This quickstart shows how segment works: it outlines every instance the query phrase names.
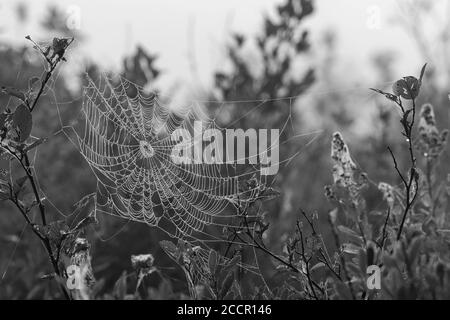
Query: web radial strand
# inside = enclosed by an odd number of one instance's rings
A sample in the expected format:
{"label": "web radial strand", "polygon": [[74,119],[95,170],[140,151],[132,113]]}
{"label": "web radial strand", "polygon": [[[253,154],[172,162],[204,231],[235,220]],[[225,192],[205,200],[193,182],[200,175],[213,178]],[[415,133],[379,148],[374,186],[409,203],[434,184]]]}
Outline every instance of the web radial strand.
{"label": "web radial strand", "polygon": [[[259,177],[259,168],[255,167],[247,172],[241,173],[233,166],[217,164],[177,164],[170,158],[175,144],[171,139],[171,133],[180,128],[192,132],[194,116],[190,111],[178,114],[171,112],[159,102],[155,95],[146,95],[141,88],[124,79],[112,79],[102,75],[97,85],[90,79],[85,89],[82,113],[84,119],[82,128],[76,131],[80,151],[95,173],[99,188],[98,204],[101,210],[130,220],[142,222],[162,229],[172,236],[185,239],[218,241],[218,238],[208,232],[207,226],[226,227],[233,227],[232,218],[237,216],[236,207],[252,200],[259,190],[261,181],[253,188],[242,189],[241,183],[255,177]],[[208,120],[207,128],[218,128],[213,120]]]}

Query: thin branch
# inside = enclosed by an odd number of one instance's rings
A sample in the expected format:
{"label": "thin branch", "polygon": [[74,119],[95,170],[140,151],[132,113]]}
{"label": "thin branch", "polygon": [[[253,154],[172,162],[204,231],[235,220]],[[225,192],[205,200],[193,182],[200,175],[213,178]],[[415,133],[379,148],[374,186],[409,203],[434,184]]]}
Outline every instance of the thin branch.
{"label": "thin branch", "polygon": [[387,148],[391,155],[393,160],[395,169],[397,172],[397,173],[401,179],[405,187],[406,189],[408,185],[408,183],[401,172],[398,166],[398,164],[394,154],[391,148],[388,146]]}

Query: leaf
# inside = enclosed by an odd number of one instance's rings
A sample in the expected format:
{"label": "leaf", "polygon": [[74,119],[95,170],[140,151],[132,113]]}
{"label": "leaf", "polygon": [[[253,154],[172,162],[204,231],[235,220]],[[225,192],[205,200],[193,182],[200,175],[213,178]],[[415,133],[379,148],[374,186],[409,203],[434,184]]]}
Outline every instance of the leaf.
{"label": "leaf", "polygon": [[10,196],[10,194],[8,190],[4,189],[0,189],[0,201],[9,200]]}
{"label": "leaf", "polygon": [[5,180],[0,178],[0,188],[5,188],[9,186],[8,182]]}
{"label": "leaf", "polygon": [[329,212],[329,216],[331,220],[332,223],[335,224],[337,220],[338,216],[338,208],[336,208],[334,209]]}
{"label": "leaf", "polygon": [[24,187],[25,184],[28,179],[28,178],[26,175],[15,180],[14,185],[14,191],[16,194],[20,192]]}
{"label": "leaf", "polygon": [[[359,271],[363,273],[366,273],[367,267],[368,265],[367,261],[368,261],[367,255],[365,251],[362,249],[360,249],[359,252],[359,261],[358,259],[359,265]],[[370,266],[372,263],[369,264]]]}
{"label": "leaf", "polygon": [[123,271],[122,275],[121,276],[117,281],[114,288],[114,296],[119,299],[124,299],[127,293],[127,276],[126,271]]}
{"label": "leaf", "polygon": [[220,292],[220,297],[225,297],[229,291],[233,283],[234,279],[234,272],[232,271],[230,271],[227,275],[225,279],[222,284],[222,288]]}
{"label": "leaf", "polygon": [[346,235],[347,240],[357,244],[362,244],[363,240],[361,236],[359,236],[356,232],[349,228],[345,226],[341,225],[340,224],[337,228],[339,232],[341,232],[345,237]]}
{"label": "leaf", "polygon": [[402,78],[394,83],[392,89],[394,94],[403,98],[409,100],[415,99],[419,94],[420,88],[420,81],[416,78],[412,76]]}
{"label": "leaf", "polygon": [[165,240],[161,241],[159,243],[161,247],[164,251],[167,254],[173,259],[175,259],[175,261],[178,261],[179,255],[180,253],[178,248],[173,242]]}
{"label": "leaf", "polygon": [[42,280],[51,280],[56,279],[54,278],[58,275],[55,273],[48,273],[50,274],[45,274],[39,278]]}
{"label": "leaf", "polygon": [[64,38],[54,38],[53,41],[53,54],[51,58],[53,58],[56,56],[60,57],[58,58],[63,58],[65,51],[70,44],[72,39]]}
{"label": "leaf", "polygon": [[428,235],[430,235],[434,233],[436,231],[437,227],[436,221],[431,217],[431,218],[426,219],[423,223],[421,228],[424,233]]}
{"label": "leaf", "polygon": [[238,282],[239,281],[234,281],[230,291],[231,293],[232,291],[234,300],[242,300],[242,294],[240,286]]}
{"label": "leaf", "polygon": [[224,269],[225,272],[231,270],[233,270],[238,264],[241,260],[241,256],[238,254],[237,254],[228,262]]}
{"label": "leaf", "polygon": [[25,208],[30,208],[36,204],[37,203],[35,199],[34,193],[30,192],[25,194],[21,197],[21,201],[22,201]]}
{"label": "leaf", "polygon": [[341,225],[340,225],[336,227],[338,228],[337,229],[344,234],[347,235],[354,237],[358,237],[357,233],[351,229],[345,226]]}
{"label": "leaf", "polygon": [[383,256],[382,260],[384,265],[388,268],[397,268],[397,261],[394,257],[390,255],[385,253]]}
{"label": "leaf", "polygon": [[217,267],[217,255],[216,251],[215,251],[211,249],[209,255],[208,263],[210,272],[213,276],[215,274]]}
{"label": "leaf", "polygon": [[314,271],[322,268],[326,266],[325,265],[323,262],[320,262],[316,264],[310,268],[310,272],[313,272]]}
{"label": "leaf", "polygon": [[337,293],[338,297],[338,299],[345,300],[351,300],[352,298],[351,291],[350,293],[349,287],[342,282],[338,281],[340,282],[335,282],[335,292]]}
{"label": "leaf", "polygon": [[406,82],[404,79],[400,79],[393,84],[392,89],[393,93],[397,96],[401,96],[405,93],[406,89]]}
{"label": "leaf", "polygon": [[361,272],[361,270],[359,264],[357,266],[356,262],[353,261],[346,264],[346,267],[351,274],[358,275],[362,275],[360,274],[363,272],[364,274],[365,270],[363,271]]}
{"label": "leaf", "polygon": [[22,142],[26,140],[29,136],[31,132],[32,126],[32,117],[31,113],[26,105],[22,104],[16,108],[16,109],[13,116],[13,121],[14,125],[18,127],[20,131],[19,138],[20,136],[20,142]]}
{"label": "leaf", "polygon": [[417,237],[412,240],[408,251],[409,251],[408,257],[409,255],[409,261],[413,263],[416,259],[418,256],[421,246],[422,241],[421,237]]}
{"label": "leaf", "polygon": [[420,89],[420,85],[421,87],[420,81],[416,78],[412,76],[408,76],[410,77],[406,77],[405,80],[409,89],[408,95],[410,98],[411,99],[415,99],[419,95]]}
{"label": "leaf", "polygon": [[26,101],[26,98],[24,93],[17,89],[12,87],[3,87],[1,88],[3,92],[11,96],[19,99],[24,102]]}
{"label": "leaf", "polygon": [[425,63],[421,70],[420,78],[419,79],[420,83],[422,83],[422,80],[426,70],[427,64],[428,63]]}
{"label": "leaf", "polygon": [[359,253],[360,248],[357,246],[351,243],[346,243],[342,245],[343,249],[343,252],[350,254],[351,254],[355,255]]}

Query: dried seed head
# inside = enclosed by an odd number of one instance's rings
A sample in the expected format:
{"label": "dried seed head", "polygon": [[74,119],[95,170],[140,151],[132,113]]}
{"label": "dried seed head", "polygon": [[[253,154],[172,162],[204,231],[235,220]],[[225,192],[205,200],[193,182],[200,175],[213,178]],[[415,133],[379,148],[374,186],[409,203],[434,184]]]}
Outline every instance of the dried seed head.
{"label": "dried seed head", "polygon": [[431,104],[426,104],[422,106],[420,114],[419,128],[419,132],[421,136],[424,136],[437,135],[438,131],[436,127],[436,124],[434,110]]}
{"label": "dried seed head", "polygon": [[422,106],[420,114],[419,127],[418,125],[419,131],[418,148],[426,158],[432,159],[438,157],[444,148],[447,141],[448,131],[444,130],[440,133],[437,127],[434,110],[432,104],[426,104]]}
{"label": "dried seed head", "polygon": [[134,269],[137,270],[143,269],[150,268],[153,266],[154,261],[154,257],[150,254],[143,254],[139,255],[132,255],[131,258],[131,262]]}
{"label": "dried seed head", "polygon": [[354,178],[354,174],[357,168],[350,155],[349,149],[343,139],[341,133],[337,132],[333,134],[331,153],[331,157],[334,163],[333,168],[333,179],[335,184],[344,187],[348,187],[355,184]]}
{"label": "dried seed head", "polygon": [[386,183],[382,182],[380,184],[379,182],[378,188],[381,192],[383,195],[383,199],[388,202],[389,207],[392,207],[394,203],[395,199],[394,188],[390,185]]}

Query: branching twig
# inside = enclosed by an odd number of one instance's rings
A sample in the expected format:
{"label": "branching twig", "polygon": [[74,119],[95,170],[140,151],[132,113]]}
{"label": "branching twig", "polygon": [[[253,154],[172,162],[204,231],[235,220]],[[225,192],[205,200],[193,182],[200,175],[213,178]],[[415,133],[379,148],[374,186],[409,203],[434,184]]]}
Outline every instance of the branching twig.
{"label": "branching twig", "polygon": [[[416,167],[416,160],[414,152],[412,133],[414,127],[416,110],[416,102],[410,89],[408,87],[409,94],[412,99],[412,105],[411,109],[406,110],[403,105],[400,97],[394,102],[402,109],[402,117],[400,122],[402,125],[404,130],[403,134],[408,142],[409,158],[411,166],[409,172],[409,178],[407,178],[402,174],[395,156],[391,148],[387,147],[393,160],[395,169],[403,184],[405,189],[405,206],[400,225],[397,234],[397,240],[400,240],[403,229],[407,216],[413,205],[418,193],[418,173]],[[409,120],[410,115],[412,113],[411,120]],[[415,191],[412,196],[411,191]]]}
{"label": "branching twig", "polygon": [[[64,57],[64,53],[68,46],[73,42],[73,38],[69,40],[61,47],[53,46],[54,54],[50,57],[48,52],[44,52],[40,46],[29,37],[27,37],[35,46],[36,49],[41,53],[48,65],[46,72],[36,96],[32,102],[27,99],[24,101],[30,112],[36,108],[37,104],[44,92],[48,82],[51,78],[55,69],[61,61],[65,61]],[[39,239],[43,245],[46,251],[51,264],[57,277],[61,278],[62,274],[59,268],[59,251],[56,256],[53,251],[51,241],[48,236],[42,233],[34,222],[32,222],[28,216],[28,209],[23,208],[14,191],[12,184],[10,187],[10,198],[34,233]],[[18,161],[26,175],[27,179],[32,187],[35,202],[38,206],[43,226],[47,226],[45,207],[39,194],[37,178],[33,174],[31,163],[28,156],[28,150],[22,148],[14,150],[6,148],[9,152]],[[65,298],[70,300],[70,295],[63,284],[59,283],[60,287]],[[59,39],[54,39],[54,43],[60,41],[66,41]],[[29,208],[32,209],[33,205]]]}

